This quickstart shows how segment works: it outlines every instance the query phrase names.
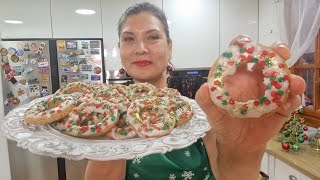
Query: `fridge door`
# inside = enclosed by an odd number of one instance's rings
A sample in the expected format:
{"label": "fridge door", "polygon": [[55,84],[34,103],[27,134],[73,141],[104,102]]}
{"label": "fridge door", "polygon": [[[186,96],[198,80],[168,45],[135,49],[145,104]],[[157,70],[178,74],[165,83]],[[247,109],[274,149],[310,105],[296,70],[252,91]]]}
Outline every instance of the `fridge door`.
{"label": "fridge door", "polygon": [[0,43],[1,59],[1,72],[3,76],[2,81],[5,115],[12,109],[18,106],[29,102],[36,98],[46,96],[52,93],[52,88],[51,81],[49,45],[48,41],[4,41]]}
{"label": "fridge door", "polygon": [[94,39],[95,40],[86,39],[88,40],[56,40],[57,48],[57,57],[58,61],[59,77],[60,87],[71,82],[76,82],[78,81],[85,82],[89,81],[94,82],[98,82],[103,83],[103,55],[102,40],[98,40]]}

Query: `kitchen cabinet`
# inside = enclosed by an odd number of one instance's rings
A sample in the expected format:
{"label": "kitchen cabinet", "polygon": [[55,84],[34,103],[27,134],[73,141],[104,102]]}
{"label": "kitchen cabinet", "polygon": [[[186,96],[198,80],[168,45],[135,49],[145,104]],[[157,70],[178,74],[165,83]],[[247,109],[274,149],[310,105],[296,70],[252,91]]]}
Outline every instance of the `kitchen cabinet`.
{"label": "kitchen cabinet", "polygon": [[202,0],[198,1],[194,0],[190,0],[186,1],[182,0],[163,0],[163,9],[168,17],[169,27],[173,44],[173,55],[172,62],[175,68],[191,68],[211,67],[216,58],[219,56],[219,0]]}
{"label": "kitchen cabinet", "polygon": [[308,177],[302,173],[293,168],[282,161],[278,159],[275,159],[275,163],[274,167],[275,171],[274,176],[274,180],[310,180],[312,179]]}

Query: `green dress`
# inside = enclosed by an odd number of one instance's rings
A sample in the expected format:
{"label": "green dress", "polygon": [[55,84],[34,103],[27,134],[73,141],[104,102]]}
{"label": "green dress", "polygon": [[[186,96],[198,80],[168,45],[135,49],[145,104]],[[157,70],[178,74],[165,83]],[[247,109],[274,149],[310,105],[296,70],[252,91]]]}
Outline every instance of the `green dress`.
{"label": "green dress", "polygon": [[202,139],[199,139],[197,142],[186,148],[165,153],[166,154],[154,154],[139,158],[132,159],[127,161],[126,176],[126,180],[213,180],[215,179],[211,170],[209,161]]}

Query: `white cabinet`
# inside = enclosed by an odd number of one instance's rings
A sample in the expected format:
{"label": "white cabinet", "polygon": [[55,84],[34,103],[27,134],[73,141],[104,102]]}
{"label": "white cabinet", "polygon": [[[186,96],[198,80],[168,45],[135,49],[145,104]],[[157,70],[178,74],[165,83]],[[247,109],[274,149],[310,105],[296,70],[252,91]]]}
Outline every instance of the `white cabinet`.
{"label": "white cabinet", "polygon": [[[101,15],[100,0],[89,0],[91,1],[83,0],[51,0],[52,30],[53,38],[102,38],[102,22]],[[82,15],[75,12],[78,9],[87,9],[94,10],[96,13],[92,15]]]}
{"label": "white cabinet", "polygon": [[265,153],[262,160],[261,165],[260,171],[261,171],[268,175],[270,180],[311,180],[311,178],[310,178],[305,175],[287,164],[271,155]]}
{"label": "white cabinet", "polygon": [[260,170],[261,171],[266,174],[268,175],[269,171],[269,155],[266,153],[264,153],[264,155],[262,159]]}
{"label": "white cabinet", "polygon": [[[52,38],[51,27],[50,8],[50,4],[49,0],[30,0],[26,1],[16,0],[11,0],[9,1],[1,1],[0,10],[0,30],[1,34],[0,38],[7,39],[29,38],[27,39],[35,38]],[[4,22],[6,20],[15,20],[22,21],[22,24],[8,24]]]}
{"label": "white cabinet", "polygon": [[219,0],[163,0],[163,8],[168,18],[170,31],[173,44],[173,55],[172,62],[175,68],[188,68],[211,67],[214,61],[219,56]]}
{"label": "white cabinet", "polygon": [[275,159],[275,176],[274,174],[275,179],[273,180],[310,180],[312,179],[308,177],[303,174],[285,163],[282,161],[278,159]]}
{"label": "white cabinet", "polygon": [[249,35],[256,43],[258,40],[258,17],[259,1],[255,0],[240,0],[242,1],[234,0],[224,0],[220,2],[220,53],[224,51],[228,47],[231,40],[236,36],[240,34],[244,34]]}

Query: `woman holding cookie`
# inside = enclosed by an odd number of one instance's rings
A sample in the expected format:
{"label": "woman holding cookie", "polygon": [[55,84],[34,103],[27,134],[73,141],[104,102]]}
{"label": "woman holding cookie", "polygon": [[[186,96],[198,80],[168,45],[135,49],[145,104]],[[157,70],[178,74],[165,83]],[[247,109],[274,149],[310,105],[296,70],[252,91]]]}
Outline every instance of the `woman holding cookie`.
{"label": "woman holding cookie", "polygon": [[[188,177],[195,179],[237,179],[256,180],[260,169],[260,165],[267,143],[279,130],[292,111],[300,105],[300,94],[304,92],[305,84],[304,80],[297,76],[277,73],[277,81],[273,78],[274,74],[266,76],[263,72],[273,73],[272,67],[280,68],[285,63],[271,62],[273,57],[288,59],[290,55],[289,49],[284,44],[274,44],[266,53],[261,50],[267,47],[253,45],[249,37],[239,36],[232,41],[230,45],[231,49],[222,55],[237,71],[232,73],[223,81],[211,81],[201,86],[196,95],[196,101],[207,116],[208,120],[212,127],[205,137],[194,144],[184,149],[171,151],[165,154],[155,154],[143,157],[137,162],[121,160],[100,162],[101,161],[89,161],[86,170],[86,180],[113,179],[181,179]],[[163,11],[150,3],[141,3],[128,8],[120,19],[118,29],[120,54],[122,63],[127,73],[132,76],[135,82],[148,82],[159,88],[167,86],[167,77],[166,68],[172,56],[172,46],[166,17]],[[246,114],[256,104],[257,108],[264,109],[269,104],[276,104],[278,108],[268,111],[268,115],[257,117],[236,117],[219,106],[211,98],[220,98],[222,103],[232,104],[238,101],[246,110],[242,114]],[[222,73],[227,73],[232,71],[226,67],[215,64],[212,68],[212,78],[223,77]],[[229,91],[224,91],[223,96],[212,96],[214,91],[223,87]],[[243,65],[250,62],[255,63],[252,70]],[[259,104],[249,99],[258,99],[261,95],[267,98],[260,99]],[[238,66],[234,66],[230,59],[234,59]],[[282,90],[277,84],[285,86],[287,82],[286,88]],[[275,90],[278,94],[270,94]],[[255,49],[250,49],[248,43]],[[241,64],[242,60],[247,62]]]}

